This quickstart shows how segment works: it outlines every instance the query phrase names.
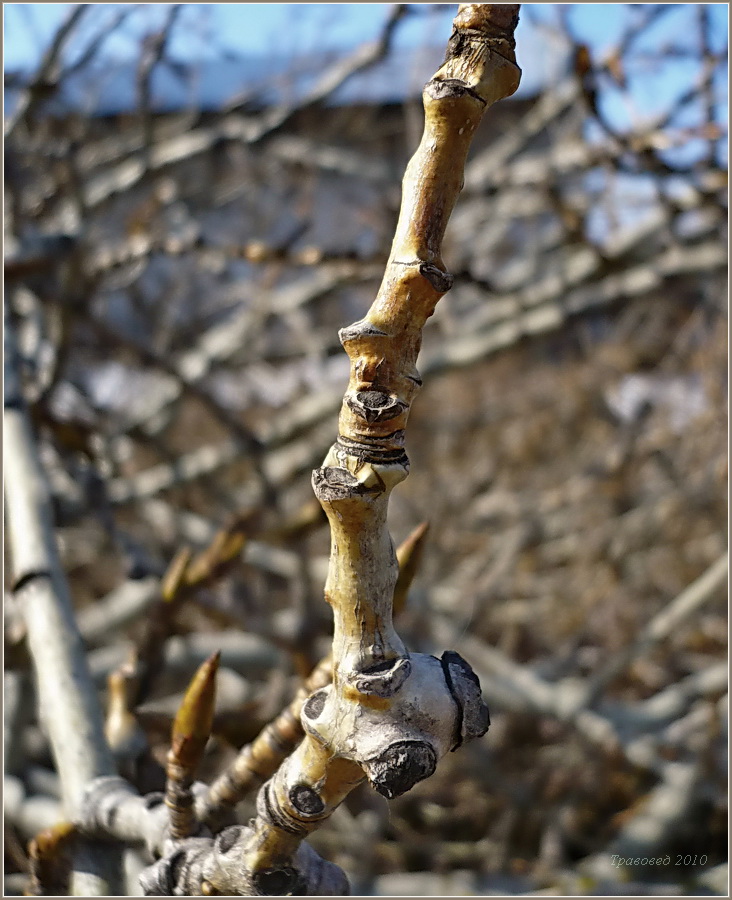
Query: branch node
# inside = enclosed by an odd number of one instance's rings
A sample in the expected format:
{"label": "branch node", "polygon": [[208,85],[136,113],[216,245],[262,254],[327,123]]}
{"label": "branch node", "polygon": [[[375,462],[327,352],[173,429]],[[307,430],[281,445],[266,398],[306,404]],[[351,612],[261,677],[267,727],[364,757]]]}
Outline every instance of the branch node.
{"label": "branch node", "polygon": [[422,276],[428,280],[428,281],[437,292],[443,294],[450,290],[454,282],[453,276],[449,273],[432,264],[422,263],[419,267],[419,271]]}
{"label": "branch node", "polygon": [[293,893],[299,879],[297,871],[290,867],[265,869],[258,873],[252,878],[253,885],[259,895],[270,896],[285,896]]}
{"label": "branch node", "polygon": [[369,695],[374,695],[384,698],[393,696],[405,682],[411,672],[412,667],[409,658],[401,657],[376,664],[359,673],[355,685],[359,692]]}
{"label": "branch node", "polygon": [[376,422],[381,422],[396,418],[409,408],[407,404],[387,392],[375,390],[370,390],[346,394],[346,403],[353,412],[362,418],[370,425]]}
{"label": "branch node", "polygon": [[486,102],[477,92],[464,82],[455,78],[451,78],[439,79],[435,78],[425,85],[424,92],[430,99],[437,101],[448,99],[456,99],[467,96],[479,102],[484,109]]}
{"label": "branch node", "polygon": [[313,488],[317,498],[322,502],[330,502],[347,499],[369,493],[369,489],[364,487],[347,469],[339,467],[329,466],[314,470],[312,478]]}
{"label": "branch node", "polygon": [[357,340],[366,337],[389,337],[388,333],[380,329],[367,320],[361,320],[339,330],[339,340],[343,346],[350,341]]}
{"label": "branch node", "polygon": [[412,740],[414,741],[399,741],[374,758],[364,762],[364,768],[370,783],[375,790],[389,800],[401,795],[408,791],[416,784],[432,775],[436,769],[437,761],[435,751],[428,742]]}

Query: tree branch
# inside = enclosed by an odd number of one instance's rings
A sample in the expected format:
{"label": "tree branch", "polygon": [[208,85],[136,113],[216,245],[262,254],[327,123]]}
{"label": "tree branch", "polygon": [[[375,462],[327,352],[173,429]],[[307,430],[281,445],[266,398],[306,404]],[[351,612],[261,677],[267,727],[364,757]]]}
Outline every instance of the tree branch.
{"label": "tree branch", "polygon": [[[74,618],[71,598],[56,546],[48,488],[22,395],[12,326],[6,307],[5,326],[5,397],[4,416],[6,513],[12,564],[13,592],[24,611],[29,645],[35,671],[42,718],[49,734],[62,786],[64,806],[69,820],[77,815],[84,787],[91,779],[114,773],[114,763],[104,737],[102,714],[86,662],[83,646]],[[114,848],[93,848],[89,842],[80,842],[76,850],[72,891],[89,896],[118,893],[122,883],[118,851]]]}
{"label": "tree branch", "polygon": [[[339,334],[351,361],[351,376],[341,409],[338,439],[313,475],[313,488],[331,524],[331,559],[325,591],[334,614],[333,684],[316,691],[305,701],[301,717],[306,737],[259,792],[256,817],[250,829],[232,826],[212,841],[200,838],[166,844],[164,857],[142,875],[145,893],[319,893],[324,884],[337,894],[346,891],[345,878],[338,868],[324,862],[301,840],[330,816],[351,790],[365,779],[388,799],[400,795],[434,772],[438,759],[465,741],[484,734],[490,721],[473,669],[456,653],[448,650],[440,660],[425,654],[410,654],[392,626],[392,605],[399,568],[386,524],[389,493],[409,472],[403,437],[411,402],[421,383],[416,367],[423,326],[452,282],[440,255],[444,230],[462,185],[464,165],[472,138],[486,107],[516,91],[520,76],[514,53],[518,5],[460,5],[444,63],[424,89],[425,127],[423,139],[405,174],[401,213],[382,285],[367,316]],[[90,797],[86,822],[99,821]],[[120,823],[119,815],[107,817],[107,828]]]}

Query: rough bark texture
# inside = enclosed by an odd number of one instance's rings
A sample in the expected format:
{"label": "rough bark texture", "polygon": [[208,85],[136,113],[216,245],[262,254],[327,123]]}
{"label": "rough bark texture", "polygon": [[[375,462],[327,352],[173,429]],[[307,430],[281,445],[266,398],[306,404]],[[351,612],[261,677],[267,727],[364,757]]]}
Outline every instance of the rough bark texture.
{"label": "rough bark texture", "polygon": [[455,653],[446,653],[441,660],[421,654],[409,654],[392,625],[392,603],[398,568],[386,520],[390,491],[409,474],[403,438],[410,407],[421,382],[416,366],[423,326],[452,282],[440,254],[444,231],[462,184],[464,165],[473,134],[487,106],[516,91],[521,73],[515,63],[513,32],[518,20],[518,6],[464,5],[459,8],[444,64],[424,89],[425,125],[423,139],[404,176],[402,207],[389,261],[379,292],[366,317],[340,332],[341,341],[351,360],[351,375],[340,413],[338,439],[313,477],[313,487],[331,526],[331,555],[325,595],[334,613],[333,684],[314,693],[304,705],[302,719],[307,737],[260,792],[255,835],[246,857],[252,871],[286,867],[301,838],[318,826],[365,776],[376,790],[390,798],[400,795],[433,772],[440,757],[466,739],[484,734],[488,726],[488,714],[471,668]]}
{"label": "rough bark texture", "polygon": [[[391,623],[399,566],[386,522],[390,491],[409,474],[403,439],[410,407],[421,382],[416,366],[424,324],[452,282],[441,256],[442,236],[462,185],[464,165],[474,132],[487,106],[516,91],[520,76],[513,50],[519,6],[460,5],[444,63],[424,89],[425,133],[404,177],[402,207],[386,271],[374,303],[365,317],[339,333],[351,363],[351,375],[340,412],[338,438],[313,476],[313,488],[330,522],[331,552],[325,595],[334,612],[333,683],[313,692],[302,707],[303,741],[261,788],[257,800],[257,816],[250,828],[231,826],[212,839],[204,835],[181,841],[171,840],[158,824],[139,830],[163,857],[141,878],[146,894],[220,893],[225,894],[347,893],[347,881],[339,868],[323,861],[301,840],[325,821],[353,788],[365,779],[387,799],[399,796],[433,773],[440,758],[465,741],[485,734],[490,721],[477,678],[460,655],[450,650],[441,657],[409,653]],[[141,798],[120,796],[127,806],[139,815]],[[116,814],[117,829],[124,818]]]}

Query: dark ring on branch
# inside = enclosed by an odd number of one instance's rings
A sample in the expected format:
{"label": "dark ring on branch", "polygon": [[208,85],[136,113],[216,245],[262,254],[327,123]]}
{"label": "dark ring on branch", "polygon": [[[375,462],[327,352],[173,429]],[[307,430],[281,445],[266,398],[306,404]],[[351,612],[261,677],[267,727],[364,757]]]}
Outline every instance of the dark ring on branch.
{"label": "dark ring on branch", "polygon": [[165,803],[168,808],[172,810],[187,810],[193,807],[195,800],[193,794],[187,786],[173,782],[169,782],[167,792],[165,796]]}
{"label": "dark ring on branch", "polygon": [[134,787],[125,779],[118,775],[101,776],[92,780],[84,789],[79,813],[75,822],[82,832],[94,833],[97,829],[112,830],[110,822],[114,820],[119,799],[119,795],[135,797],[139,796]]}
{"label": "dark ring on branch", "polygon": [[455,687],[449,665],[450,658],[448,654],[455,655],[454,651],[445,651],[439,661],[443,670],[443,674],[448,690],[456,705],[458,714],[457,719],[454,742],[451,751],[456,751],[463,743],[462,729],[463,715],[463,704],[458,692]]}
{"label": "dark ring on branch", "polygon": [[143,803],[145,809],[150,810],[160,805],[164,800],[164,794],[161,792],[152,792],[144,796]]}
{"label": "dark ring on branch", "polygon": [[455,79],[433,79],[425,84],[424,93],[433,100],[440,100],[450,98],[456,99],[462,96],[468,95],[479,102],[485,108],[486,102],[477,92],[462,81]]}
{"label": "dark ring on branch", "polygon": [[11,592],[14,593],[21,591],[31,583],[37,580],[44,579],[52,580],[52,575],[50,570],[38,569],[40,570],[31,570],[21,574],[11,586]]}
{"label": "dark ring on branch", "polygon": [[445,651],[440,660],[447,687],[457,706],[458,714],[456,742],[452,748],[455,752],[465,741],[484,735],[490,726],[490,716],[488,708],[482,697],[479,679],[467,661],[455,651]]}
{"label": "dark ring on branch", "polygon": [[377,445],[364,441],[358,441],[339,435],[334,446],[336,453],[341,452],[359,459],[363,462],[375,465],[400,465],[408,468],[409,462],[406,452],[402,448],[404,437],[404,430],[400,429],[390,434],[379,438],[379,443],[388,442],[392,444],[397,443],[397,447],[390,449],[383,449]]}
{"label": "dark ring on branch", "polygon": [[188,853],[187,848],[183,847],[174,852],[167,860],[167,864],[164,869],[166,884],[168,895],[175,895],[179,880],[186,866]]}
{"label": "dark ring on branch", "polygon": [[[261,736],[271,750],[275,753],[283,753],[288,756],[292,749],[291,741],[285,735],[281,734],[274,721],[266,726],[264,730],[261,732]],[[296,720],[295,724],[297,728]]]}
{"label": "dark ring on branch", "polygon": [[508,62],[516,62],[505,55],[506,46],[510,52],[515,50],[516,43],[514,31],[518,23],[518,12],[513,22],[506,28],[496,29],[489,33],[475,28],[463,27],[454,27],[448,42],[443,65],[453,58],[465,54],[466,44],[471,45],[479,44],[504,57]]}
{"label": "dark ring on branch", "polygon": [[[509,44],[513,49],[515,46],[515,39],[508,30],[489,34],[475,28],[463,27],[454,29],[449,40],[448,49],[444,63],[453,56],[460,54],[460,45],[466,42],[472,44],[477,43],[489,46],[504,43]],[[449,54],[450,44],[456,47],[455,53]],[[516,20],[512,27],[515,28],[518,23],[518,15],[516,15]]]}
{"label": "dark ring on branch", "polygon": [[302,837],[307,834],[307,829],[297,822],[282,809],[273,791],[273,782],[271,778],[260,790],[257,797],[256,807],[258,816],[270,824],[295,836]]}

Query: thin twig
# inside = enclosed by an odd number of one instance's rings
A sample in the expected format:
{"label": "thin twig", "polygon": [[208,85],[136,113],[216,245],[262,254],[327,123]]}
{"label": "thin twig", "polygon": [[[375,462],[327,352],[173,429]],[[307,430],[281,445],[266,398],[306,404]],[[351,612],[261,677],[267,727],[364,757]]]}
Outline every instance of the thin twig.
{"label": "thin twig", "polygon": [[668,638],[676,628],[706,603],[717,596],[721,587],[726,583],[728,574],[728,554],[724,553],[712,566],[690,585],[649,622],[631,644],[616,653],[588,682],[582,706],[591,707],[608,685],[612,681],[635,660],[655,645]]}

